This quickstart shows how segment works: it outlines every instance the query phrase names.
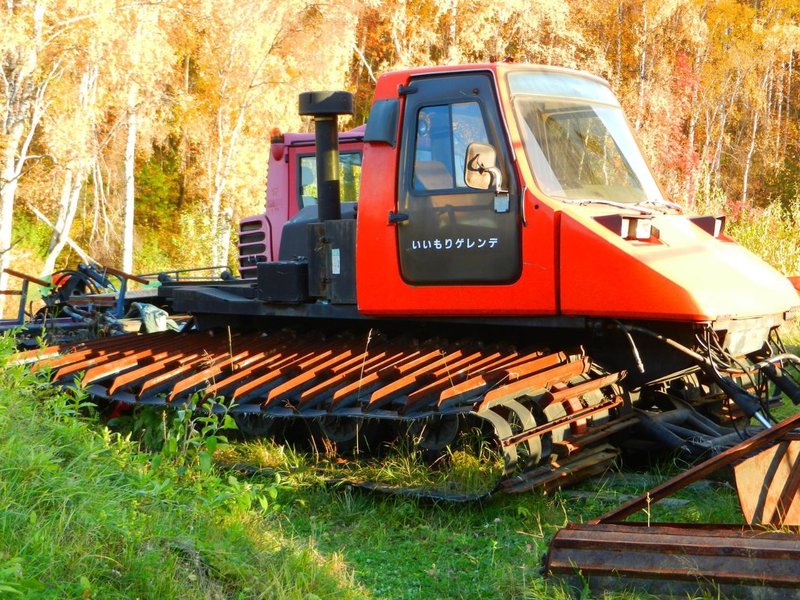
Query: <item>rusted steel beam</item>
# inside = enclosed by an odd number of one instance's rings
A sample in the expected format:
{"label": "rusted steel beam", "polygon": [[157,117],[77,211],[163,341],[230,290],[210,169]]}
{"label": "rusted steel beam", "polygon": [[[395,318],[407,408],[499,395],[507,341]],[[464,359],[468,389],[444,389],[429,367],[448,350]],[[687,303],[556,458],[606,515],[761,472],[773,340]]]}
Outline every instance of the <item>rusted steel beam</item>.
{"label": "rusted steel beam", "polygon": [[571,437],[565,440],[553,443],[555,453],[560,456],[569,456],[610,436],[620,432],[639,423],[638,418],[634,413],[629,413],[609,422],[596,425],[592,425],[587,429],[586,433]]}
{"label": "rusted steel beam", "polygon": [[499,352],[493,352],[489,355],[485,350],[471,354],[455,364],[434,373],[434,381],[410,393],[402,409],[403,414],[428,407],[439,400],[444,392],[462,383],[468,378],[476,374],[484,372],[502,362],[504,356]]}
{"label": "rusted steel beam", "polygon": [[382,351],[364,357],[362,361],[357,358],[342,365],[332,368],[330,376],[320,381],[315,385],[301,392],[297,407],[298,411],[314,407],[326,400],[331,400],[335,391],[343,387],[357,378],[367,375],[397,359],[402,353],[391,353],[387,351]]}
{"label": "rusted steel beam", "polygon": [[523,355],[513,352],[492,365],[487,367],[485,371],[442,391],[435,405],[438,410],[460,404],[472,404],[487,390],[501,382],[517,381],[520,373],[532,370],[542,370],[561,363],[565,360],[565,356],[557,353],[544,356],[541,351],[535,351]]}
{"label": "rusted steel beam", "polygon": [[429,381],[434,377],[433,373],[440,368],[461,358],[465,350],[458,349],[450,353],[439,352],[439,359],[416,365],[415,369],[405,368],[406,374],[402,375],[404,369],[400,369],[401,376],[378,389],[373,392],[363,409],[366,411],[375,409],[385,405],[399,396],[412,390],[415,386]]}
{"label": "rusted steel beam", "polygon": [[202,388],[203,384],[209,385],[212,380],[218,376],[233,371],[235,365],[249,354],[247,350],[243,350],[236,354],[232,355],[226,352],[222,353],[209,354],[206,358],[205,366],[206,367],[174,383],[173,387],[167,395],[167,401],[172,402],[183,394],[187,394]]}
{"label": "rusted steel beam", "polygon": [[715,597],[721,592],[725,597],[779,599],[800,597],[797,566],[800,562],[800,536],[772,531],[767,529],[720,525],[693,525],[675,524],[650,526],[634,523],[604,524],[572,524],[558,532],[551,543],[544,567],[549,574],[585,585],[596,591],[619,588],[644,590],[652,594],[667,596],[712,592]]}
{"label": "rusted steel beam", "polygon": [[557,382],[567,382],[572,378],[587,372],[590,366],[590,360],[586,357],[570,361],[519,379],[515,382],[496,387],[486,393],[482,400],[475,408],[476,413],[498,404],[502,404],[505,400],[517,397],[521,395],[528,395],[546,390]]}
{"label": "rusted steel beam", "polygon": [[29,281],[41,287],[45,287],[46,288],[52,285],[48,282],[43,280],[9,268],[4,268],[4,272],[10,275],[20,279]]}
{"label": "rusted steel beam", "polygon": [[[73,348],[68,348],[54,356],[49,356],[45,359],[35,363],[30,367],[34,371],[45,369],[56,370],[54,380],[59,380],[58,370],[90,360],[96,363],[101,357],[110,356],[121,356],[121,351],[117,340],[108,339],[104,345],[80,345]],[[135,336],[126,347],[133,350],[148,345],[137,338],[142,336]],[[74,369],[67,369],[67,374],[75,373]]]}
{"label": "rusted steel beam", "polygon": [[412,363],[419,363],[420,358],[427,360],[439,353],[424,353],[419,350],[413,350],[394,355],[376,364],[345,385],[335,390],[330,401],[329,410],[333,411],[367,399],[373,390],[398,376],[407,370],[405,366]]}
{"label": "rusted steel beam", "polygon": [[145,285],[149,284],[150,280],[133,274],[127,273],[121,270],[111,267],[106,266],[102,268],[106,273],[111,274],[124,279],[128,279],[139,283]]}
{"label": "rusted steel beam", "polygon": [[343,347],[332,350],[327,360],[322,361],[310,368],[303,369],[299,374],[292,378],[271,389],[267,395],[267,398],[261,406],[265,409],[286,399],[292,394],[297,394],[313,385],[315,381],[318,377],[325,377],[325,374],[330,374],[332,368],[337,364],[352,357],[353,351]]}
{"label": "rusted steel beam", "polygon": [[238,364],[233,372],[226,377],[216,380],[205,389],[206,397],[212,397],[220,395],[231,388],[234,393],[263,373],[269,373],[283,366],[287,363],[299,357],[303,358],[309,355],[299,355],[294,346],[280,342],[270,348],[264,349]]}
{"label": "rusted steel beam", "polygon": [[298,365],[301,361],[305,361],[313,354],[309,351],[290,351],[281,355],[277,362],[270,362],[265,365],[266,371],[262,373],[262,369],[254,370],[254,377],[234,389],[231,395],[231,399],[234,404],[246,401],[253,397],[262,398],[272,386],[276,385],[300,371]]}
{"label": "rusted steel beam", "polygon": [[581,383],[574,386],[551,390],[547,391],[542,397],[539,402],[543,408],[553,403],[562,402],[573,397],[579,397],[583,395],[606,387],[615,383],[624,377],[627,372],[621,371]]}

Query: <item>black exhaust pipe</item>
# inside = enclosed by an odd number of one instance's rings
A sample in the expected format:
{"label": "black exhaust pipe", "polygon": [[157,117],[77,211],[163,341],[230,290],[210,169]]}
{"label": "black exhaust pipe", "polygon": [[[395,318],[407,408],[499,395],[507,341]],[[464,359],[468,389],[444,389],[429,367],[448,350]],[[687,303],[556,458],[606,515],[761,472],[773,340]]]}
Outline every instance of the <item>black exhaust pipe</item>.
{"label": "black exhaust pipe", "polygon": [[315,127],[318,209],[319,220],[322,222],[341,219],[339,170],[338,115],[353,115],[353,96],[347,91],[317,91],[301,93],[299,97],[299,115],[314,117]]}

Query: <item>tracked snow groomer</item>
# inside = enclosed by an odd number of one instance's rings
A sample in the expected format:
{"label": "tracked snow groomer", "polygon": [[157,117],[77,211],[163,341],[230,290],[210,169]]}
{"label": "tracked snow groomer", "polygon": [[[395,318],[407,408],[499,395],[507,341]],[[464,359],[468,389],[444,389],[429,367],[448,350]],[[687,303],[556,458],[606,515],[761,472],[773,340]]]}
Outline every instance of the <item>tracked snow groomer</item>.
{"label": "tracked snow groomer", "polygon": [[[299,422],[311,425],[341,448],[368,436],[407,435],[428,452],[446,449],[464,431],[478,429],[504,454],[505,468],[501,485],[510,491],[557,484],[604,469],[620,449],[668,448],[696,455],[721,451],[756,429],[771,426],[770,403],[783,393],[798,403],[800,391],[791,373],[797,358],[786,354],[777,332],[800,302],[790,281],[726,236],[724,216],[687,216],[661,193],[606,82],[586,73],[546,67],[491,64],[406,70],[381,76],[366,128],[342,135],[350,145],[339,155],[337,116],[352,113],[352,98],[345,92],[302,93],[299,110],[316,121],[315,139],[274,138],[266,213],[242,223],[242,280],[211,283],[165,282],[159,289],[159,303],[194,316],[195,332],[117,338],[19,356],[52,368],[57,382],[78,381],[96,397],[131,404],[179,405],[199,396],[228,407],[246,433],[270,434]],[[354,192],[340,199],[340,172]],[[290,204],[277,205],[276,186]]]}

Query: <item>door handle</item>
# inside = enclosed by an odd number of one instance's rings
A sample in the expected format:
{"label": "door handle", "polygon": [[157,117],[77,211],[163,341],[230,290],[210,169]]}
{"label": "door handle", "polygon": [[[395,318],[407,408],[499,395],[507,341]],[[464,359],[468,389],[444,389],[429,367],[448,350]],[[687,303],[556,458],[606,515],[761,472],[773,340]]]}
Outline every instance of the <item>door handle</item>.
{"label": "door handle", "polygon": [[409,221],[409,215],[405,213],[396,213],[390,210],[388,217],[388,224],[398,224]]}

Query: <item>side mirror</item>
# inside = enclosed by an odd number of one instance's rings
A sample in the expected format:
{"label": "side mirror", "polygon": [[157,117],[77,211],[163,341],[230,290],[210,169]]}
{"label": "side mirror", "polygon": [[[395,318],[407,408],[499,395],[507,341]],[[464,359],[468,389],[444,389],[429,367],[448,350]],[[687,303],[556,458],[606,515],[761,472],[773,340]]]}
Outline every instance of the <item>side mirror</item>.
{"label": "side mirror", "polygon": [[494,211],[498,213],[506,213],[510,211],[510,200],[508,191],[503,189],[503,182],[502,173],[497,164],[496,150],[490,145],[479,143],[470,143],[466,153],[464,178],[466,185],[474,189],[487,190],[494,189]]}
{"label": "side mirror", "polygon": [[497,159],[495,149],[489,145],[475,142],[468,145],[466,154],[464,179],[467,186],[474,189],[488,190],[493,188],[496,192],[500,192],[502,185],[502,174],[496,163]]}

